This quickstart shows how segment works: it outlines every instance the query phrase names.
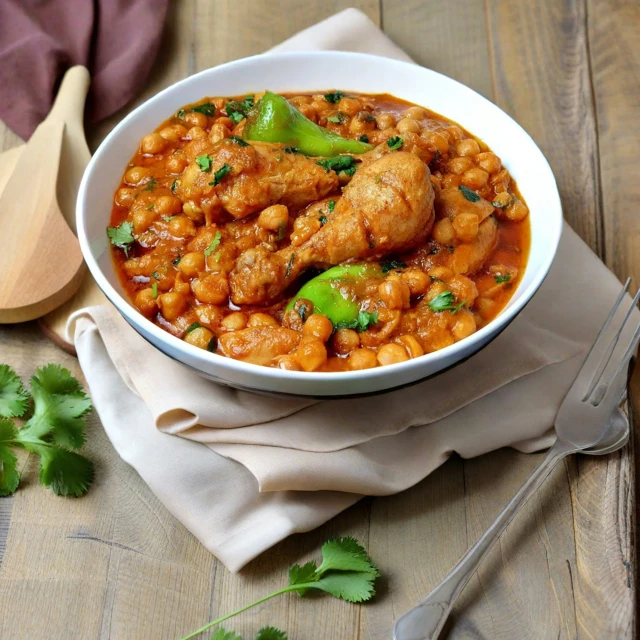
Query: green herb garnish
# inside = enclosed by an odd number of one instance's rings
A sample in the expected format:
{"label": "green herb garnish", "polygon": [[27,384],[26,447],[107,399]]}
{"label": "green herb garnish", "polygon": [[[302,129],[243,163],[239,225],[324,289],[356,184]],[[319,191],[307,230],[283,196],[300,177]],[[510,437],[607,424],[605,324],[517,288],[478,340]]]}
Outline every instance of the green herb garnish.
{"label": "green herb garnish", "polygon": [[153,191],[157,185],[157,181],[153,176],[148,183],[144,188],[143,191]]}
{"label": "green herb garnish", "polygon": [[285,275],[285,279],[288,279],[292,270],[295,258],[295,253],[293,253],[290,258],[288,262]]}
{"label": "green herb garnish", "polygon": [[133,223],[125,221],[116,227],[107,227],[107,235],[112,245],[122,249],[128,258],[128,252],[135,240],[133,236]]}
{"label": "green herb garnish", "polygon": [[175,193],[175,191],[177,187],[177,179],[174,179],[173,183],[171,184],[170,189],[173,192],[171,193]]}
{"label": "green herb garnish", "polygon": [[234,142],[240,146],[245,147],[249,146],[249,144],[241,138],[237,136],[230,136],[228,139]]}
{"label": "green herb garnish", "polygon": [[318,219],[320,222],[322,227],[323,226],[327,223],[327,218],[325,215],[321,215]]}
{"label": "green herb garnish", "polygon": [[199,155],[195,160],[198,165],[203,172],[210,172],[212,163],[212,157],[207,154]]}
{"label": "green herb garnish", "polygon": [[392,150],[397,150],[401,148],[403,143],[403,141],[402,137],[398,136],[393,136],[395,137],[390,137],[387,141],[387,143],[388,147]]}
{"label": "green herb garnish", "polygon": [[348,116],[342,112],[338,112],[337,114],[333,116],[327,117],[327,121],[330,122],[339,124],[343,124],[348,120]]}
{"label": "green herb garnish", "polygon": [[254,100],[253,96],[246,96],[244,100],[241,101],[233,100],[227,103],[225,109],[228,116],[235,124],[238,124],[242,119],[246,117],[249,111],[254,105]]}
{"label": "green herb garnish", "polygon": [[298,308],[297,310],[298,314],[303,321],[306,321],[308,308],[305,304],[301,304]]}
{"label": "green herb garnish", "polygon": [[369,141],[368,135],[364,134],[357,139],[361,142],[368,143]]}
{"label": "green herb garnish", "polygon": [[162,216],[162,220],[166,222],[169,222],[177,217],[176,215],[171,215],[173,216]]}
{"label": "green herb garnish", "polygon": [[179,254],[172,262],[173,265],[176,266],[179,264],[182,258],[181,254],[180,256]]}
{"label": "green herb garnish", "polygon": [[360,311],[357,317],[353,320],[340,322],[336,324],[334,328],[335,330],[344,329],[354,329],[360,332],[367,330],[370,326],[378,323],[378,312],[377,310],[371,313],[364,311]]}
{"label": "green herb garnish", "polygon": [[334,91],[324,95],[325,100],[330,103],[334,104],[340,101],[345,95],[343,92],[338,91]]}
{"label": "green herb garnish", "polygon": [[186,336],[187,335],[194,330],[198,328],[200,328],[203,326],[198,322],[194,322],[187,328],[184,335]]}
{"label": "green herb garnish", "polygon": [[153,282],[152,285],[151,290],[152,288],[152,295],[153,299],[156,299],[158,296],[158,286],[157,282]]}
{"label": "green herb garnish", "polygon": [[464,185],[459,185],[459,189],[467,200],[471,202],[477,202],[480,200],[480,196],[472,190]]}
{"label": "green herb garnish", "polygon": [[215,106],[210,102],[206,102],[196,106],[190,109],[191,112],[198,112],[203,114],[209,117],[213,117],[215,114]]}
{"label": "green herb garnish", "polygon": [[211,186],[217,186],[222,180],[226,176],[232,171],[232,167],[225,163],[214,173],[214,180],[208,183]]}
{"label": "green herb garnish", "polygon": [[431,300],[428,304],[431,310],[435,312],[439,312],[447,310],[450,310],[452,314],[455,314],[459,309],[463,307],[466,302],[465,300],[456,305],[454,296],[451,291],[444,291]]}
{"label": "green herb garnish", "polygon": [[209,257],[218,246],[221,239],[221,235],[220,231],[216,231],[216,233],[210,245],[204,251],[205,257]]}
{"label": "green herb garnish", "polygon": [[335,209],[336,204],[335,200],[330,200],[328,203],[328,212],[332,214]]}
{"label": "green herb garnish", "polygon": [[176,117],[179,119],[183,119],[186,113],[186,111],[185,109],[181,109],[176,113]]}
{"label": "green herb garnish", "polygon": [[511,280],[511,276],[509,274],[505,274],[503,275],[495,275],[494,278],[495,282],[499,284],[508,282]]}
{"label": "green herb garnish", "polygon": [[397,260],[385,260],[380,263],[381,268],[383,273],[386,274],[390,271],[404,268],[407,266],[404,262]]}
{"label": "green herb garnish", "polygon": [[328,173],[331,169],[337,173],[342,171],[347,175],[351,176],[355,173],[357,166],[355,159],[351,156],[345,155],[336,156],[317,161],[317,164],[323,167]]}

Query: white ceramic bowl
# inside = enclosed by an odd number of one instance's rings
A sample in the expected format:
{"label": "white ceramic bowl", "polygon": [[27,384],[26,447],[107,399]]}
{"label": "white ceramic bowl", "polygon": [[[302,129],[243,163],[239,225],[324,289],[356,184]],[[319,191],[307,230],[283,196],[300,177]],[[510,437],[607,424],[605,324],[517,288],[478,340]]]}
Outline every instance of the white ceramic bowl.
{"label": "white ceramic bowl", "polygon": [[[207,70],[185,79],[162,91],[129,114],[106,138],[93,157],[83,177],[77,202],[77,230],[84,257],[97,284],[131,326],[158,349],[206,377],[232,386],[259,391],[314,396],[339,396],[377,392],[408,384],[432,375],[472,355],[499,334],[530,300],[548,273],[558,245],[562,224],[561,204],[554,177],[545,157],[527,133],[499,108],[466,86],[433,71],[412,64],[370,55],[339,52],[309,52],[265,55],[239,60]],[[367,93],[388,93],[428,108],[457,122],[487,143],[515,179],[530,209],[531,245],[529,261],[523,277],[508,305],[497,318],[471,336],[440,351],[398,364],[355,372],[313,373],[286,371],[239,362],[198,349],[160,329],[138,312],[127,299],[113,267],[106,235],[114,191],[141,138],[185,104],[195,102],[206,96],[230,96],[263,90],[278,92],[305,92],[331,89]]]}

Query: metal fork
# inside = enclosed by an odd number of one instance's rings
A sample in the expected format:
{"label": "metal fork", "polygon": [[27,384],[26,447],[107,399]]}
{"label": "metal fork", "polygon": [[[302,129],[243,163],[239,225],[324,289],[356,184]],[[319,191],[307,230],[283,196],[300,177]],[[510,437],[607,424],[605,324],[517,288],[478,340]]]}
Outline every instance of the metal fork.
{"label": "metal fork", "polygon": [[420,603],[400,618],[394,626],[393,640],[433,640],[439,635],[457,598],[481,562],[517,513],[561,459],[573,453],[587,449],[600,441],[609,427],[609,422],[625,391],[628,377],[627,367],[640,339],[640,323],[631,317],[640,297],[640,289],[629,306],[627,293],[630,283],[628,279],[589,352],[556,417],[555,424],[557,440],[526,482],[479,540],[473,545],[439,585]]}

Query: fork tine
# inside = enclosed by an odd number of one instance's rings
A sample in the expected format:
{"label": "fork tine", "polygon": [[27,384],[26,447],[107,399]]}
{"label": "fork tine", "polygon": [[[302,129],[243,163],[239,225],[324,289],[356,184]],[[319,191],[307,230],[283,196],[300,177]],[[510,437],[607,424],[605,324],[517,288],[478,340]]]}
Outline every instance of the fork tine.
{"label": "fork tine", "polygon": [[[610,312],[598,334],[585,359],[579,373],[578,378],[590,376],[586,390],[581,400],[585,401],[593,391],[605,368],[609,361],[617,343],[619,336],[637,300],[634,300],[623,321],[612,339],[608,330],[619,310],[629,288],[630,284],[631,278],[627,278],[626,282]],[[591,376],[589,372],[595,369],[595,371]]]}

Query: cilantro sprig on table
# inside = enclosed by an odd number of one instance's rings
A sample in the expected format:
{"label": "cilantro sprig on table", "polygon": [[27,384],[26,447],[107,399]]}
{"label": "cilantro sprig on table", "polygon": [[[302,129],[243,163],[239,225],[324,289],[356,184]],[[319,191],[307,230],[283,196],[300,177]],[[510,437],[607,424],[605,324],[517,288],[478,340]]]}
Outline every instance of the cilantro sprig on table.
{"label": "cilantro sprig on table", "polygon": [[[40,482],[54,491],[57,495],[78,497],[86,493],[93,479],[94,473],[93,462],[76,452],[85,444],[85,417],[92,406],[90,398],[85,394],[77,380],[65,369],[58,365],[50,364],[38,370],[30,380],[31,394],[27,392],[14,370],[5,364],[0,364],[0,497],[15,493],[20,480],[14,448],[22,448],[37,455],[40,461]],[[25,418],[32,403],[33,407],[31,414],[22,427],[18,428],[11,418]]]}
{"label": "cilantro sprig on table", "polygon": [[[286,633],[274,627],[262,627],[255,636],[255,640],[287,640],[287,636]],[[209,640],[243,640],[243,637],[233,631],[229,631],[221,627],[220,627],[214,631]]]}
{"label": "cilantro sprig on table", "polygon": [[[290,592],[297,592],[301,597],[311,591],[323,591],[337,598],[353,603],[360,603],[370,600],[375,594],[375,581],[380,574],[377,567],[357,540],[351,537],[339,537],[328,540],[321,548],[322,561],[319,567],[315,561],[311,561],[301,566],[296,564],[289,569],[289,584],[285,587],[257,600],[250,604],[215,620],[181,639],[190,640],[212,627],[272,598]],[[255,640],[286,640],[286,636],[283,632],[268,626],[259,632]],[[218,629],[210,640],[243,640],[239,635],[222,635],[229,632]]]}

